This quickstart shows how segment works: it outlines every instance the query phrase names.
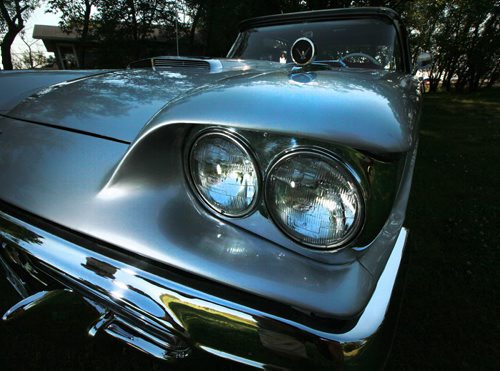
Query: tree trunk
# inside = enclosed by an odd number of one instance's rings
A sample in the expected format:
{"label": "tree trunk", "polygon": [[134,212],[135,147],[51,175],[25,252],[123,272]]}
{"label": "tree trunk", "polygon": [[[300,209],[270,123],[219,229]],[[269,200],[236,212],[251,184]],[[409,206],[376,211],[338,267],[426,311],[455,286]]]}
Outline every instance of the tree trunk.
{"label": "tree trunk", "polygon": [[497,59],[497,62],[493,68],[489,76],[489,80],[487,86],[487,88],[490,88],[494,86],[498,78],[498,68],[500,64],[500,63]]}
{"label": "tree trunk", "polygon": [[212,55],[212,35],[214,19],[214,10],[215,6],[214,4],[214,0],[209,0],[208,3],[207,7],[206,20],[207,25],[206,28],[205,43],[204,50],[204,55]]}
{"label": "tree trunk", "polygon": [[129,7],[129,14],[131,18],[132,28],[132,34],[134,43],[133,47],[134,59],[139,59],[140,53],[143,46],[144,45],[140,45],[139,40],[140,36],[139,35],[139,27],[137,17],[137,10],[135,4],[133,0],[128,0],[127,3]]}
{"label": "tree trunk", "polygon": [[453,77],[455,74],[456,68],[456,64],[454,59],[452,59],[445,67],[446,74],[443,78],[443,82],[442,84],[444,88],[447,92],[451,92],[451,81]]}
{"label": "tree trunk", "polygon": [[495,84],[498,78],[498,74],[495,70],[491,75],[491,76],[488,83],[486,87],[488,88],[492,88]]}
{"label": "tree trunk", "polygon": [[86,68],[85,66],[85,62],[86,46],[88,39],[89,27],[90,23],[91,7],[92,5],[90,1],[86,0],[85,3],[85,12],[84,16],[83,27],[81,37],[81,64],[80,68]]}
{"label": "tree trunk", "polygon": [[4,70],[12,70],[13,68],[12,58],[11,51],[11,46],[16,36],[20,31],[21,30],[15,30],[13,31],[8,31],[5,35],[2,42],[1,46],[2,62]]}
{"label": "tree trunk", "polygon": [[189,35],[190,41],[190,45],[192,51],[194,47],[195,34],[198,23],[201,16],[202,10],[202,5],[200,4],[197,9],[194,17],[193,20],[190,31],[190,37]]}

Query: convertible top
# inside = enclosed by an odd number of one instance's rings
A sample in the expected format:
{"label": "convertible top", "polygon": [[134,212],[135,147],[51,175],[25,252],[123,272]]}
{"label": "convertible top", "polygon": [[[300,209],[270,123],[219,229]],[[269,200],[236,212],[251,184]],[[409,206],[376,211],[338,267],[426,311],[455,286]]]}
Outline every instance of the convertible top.
{"label": "convertible top", "polygon": [[261,26],[267,26],[294,23],[302,21],[320,21],[332,19],[344,19],[380,16],[389,18],[392,21],[400,22],[401,19],[398,13],[391,9],[382,7],[361,7],[357,8],[350,8],[332,9],[313,11],[307,11],[294,13],[278,14],[253,18],[242,21],[239,25],[239,30],[243,31],[249,28]]}

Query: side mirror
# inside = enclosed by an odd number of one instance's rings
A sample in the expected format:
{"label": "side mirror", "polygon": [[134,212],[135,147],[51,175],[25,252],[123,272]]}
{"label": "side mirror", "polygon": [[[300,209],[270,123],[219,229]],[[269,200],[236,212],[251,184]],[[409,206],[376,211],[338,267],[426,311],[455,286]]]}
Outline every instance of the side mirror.
{"label": "side mirror", "polygon": [[421,70],[429,68],[432,62],[432,58],[431,54],[426,52],[421,52],[418,56],[415,63],[413,73],[414,74],[419,70]]}

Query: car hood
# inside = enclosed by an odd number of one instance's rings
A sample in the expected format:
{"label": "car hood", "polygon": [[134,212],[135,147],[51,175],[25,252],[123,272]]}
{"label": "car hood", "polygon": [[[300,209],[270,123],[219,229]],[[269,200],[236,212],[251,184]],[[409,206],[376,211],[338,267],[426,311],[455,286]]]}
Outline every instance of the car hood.
{"label": "car hood", "polygon": [[4,114],[15,107],[19,102],[47,86],[70,80],[77,79],[88,76],[109,72],[105,70],[70,70],[66,71],[44,70],[16,70],[8,71],[2,70],[0,73],[0,85],[3,89],[0,89],[0,114]]}
{"label": "car hood", "polygon": [[193,69],[167,69],[159,70],[145,69],[116,71],[52,85],[27,98],[9,112],[8,116],[12,118],[58,126],[130,143],[159,126],[176,123],[192,123],[225,125],[260,130],[272,130],[309,137],[320,137],[373,152],[405,152],[411,145],[412,139],[407,117],[415,114],[416,105],[409,105],[405,96],[412,93],[404,76],[386,72],[331,70],[304,71],[278,65],[271,68],[269,63],[246,68],[243,62],[236,68],[223,68],[215,74]]}
{"label": "car hood", "polygon": [[331,69],[302,70],[288,67],[259,73],[233,76],[192,91],[165,107],[143,130],[143,136],[165,125],[184,123],[215,125],[278,133],[295,137],[319,139],[374,153],[399,153],[409,151],[415,140],[413,126],[419,113],[419,99],[418,86],[411,76],[386,71]]}
{"label": "car hood", "polygon": [[166,70],[158,71],[140,69],[138,70],[123,70],[56,84],[41,90],[27,98],[10,111],[7,115],[12,118],[43,123],[95,134],[128,142],[132,141],[147,122],[165,105],[184,93],[195,88],[220,79],[235,72],[229,71],[225,73],[209,74],[202,71],[170,71]]}

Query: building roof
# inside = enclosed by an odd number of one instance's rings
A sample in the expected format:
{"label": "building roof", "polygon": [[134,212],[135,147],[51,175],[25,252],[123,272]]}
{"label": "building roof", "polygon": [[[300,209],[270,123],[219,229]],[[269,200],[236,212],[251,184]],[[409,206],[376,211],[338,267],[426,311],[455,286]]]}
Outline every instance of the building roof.
{"label": "building roof", "polygon": [[[67,41],[67,42],[80,40],[80,34],[74,30],[67,32],[63,31],[59,26],[47,25],[34,25],[33,34],[33,39],[40,39],[44,41]],[[168,40],[167,36],[161,27],[153,27],[148,34],[148,38],[161,42]]]}
{"label": "building roof", "polygon": [[45,25],[34,25],[33,34],[33,39],[51,40],[70,41],[74,41],[79,38],[79,34],[75,31],[67,32],[63,31],[59,26]]}

